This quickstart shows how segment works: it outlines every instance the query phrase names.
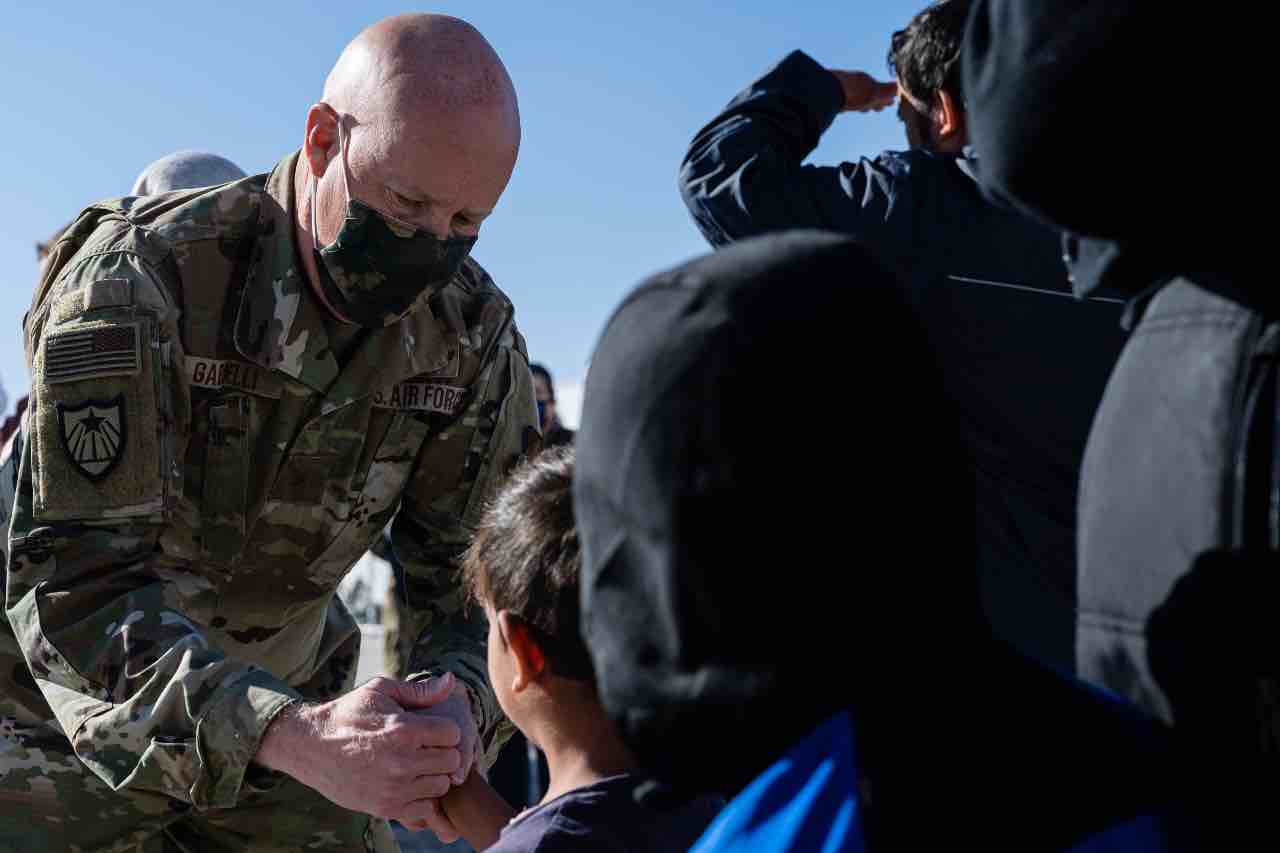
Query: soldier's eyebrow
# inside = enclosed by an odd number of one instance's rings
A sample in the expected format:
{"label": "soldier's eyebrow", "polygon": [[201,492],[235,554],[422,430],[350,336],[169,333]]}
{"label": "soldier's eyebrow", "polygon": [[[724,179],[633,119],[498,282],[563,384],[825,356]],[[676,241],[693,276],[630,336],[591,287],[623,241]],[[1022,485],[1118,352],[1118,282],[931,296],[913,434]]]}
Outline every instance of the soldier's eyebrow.
{"label": "soldier's eyebrow", "polygon": [[[475,220],[482,219],[492,213],[492,209],[470,208],[463,208],[459,212],[468,217]],[[445,206],[447,202],[442,201],[426,193],[422,198],[423,203],[431,207]]]}
{"label": "soldier's eyebrow", "polygon": [[[415,203],[424,204],[430,207],[436,207],[443,206],[447,203],[427,193],[411,190],[407,187],[403,187],[388,183],[387,187],[397,195]],[[472,219],[483,219],[492,213],[492,209],[472,208],[461,209],[460,212]]]}

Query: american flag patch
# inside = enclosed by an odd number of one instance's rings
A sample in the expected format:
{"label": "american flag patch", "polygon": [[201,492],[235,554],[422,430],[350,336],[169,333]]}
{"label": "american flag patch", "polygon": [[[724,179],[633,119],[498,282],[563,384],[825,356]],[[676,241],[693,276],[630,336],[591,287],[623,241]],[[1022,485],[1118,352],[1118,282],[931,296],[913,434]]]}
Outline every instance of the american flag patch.
{"label": "american flag patch", "polygon": [[49,383],[63,382],[108,375],[131,374],[139,371],[138,328],[135,324],[102,326],[53,335],[47,338],[44,365],[44,382]]}

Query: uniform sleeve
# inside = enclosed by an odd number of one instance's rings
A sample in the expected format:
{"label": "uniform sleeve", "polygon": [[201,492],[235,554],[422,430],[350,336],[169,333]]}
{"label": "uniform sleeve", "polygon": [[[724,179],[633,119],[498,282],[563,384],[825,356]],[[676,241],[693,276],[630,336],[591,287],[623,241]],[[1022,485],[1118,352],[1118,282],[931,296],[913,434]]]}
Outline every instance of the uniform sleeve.
{"label": "uniform sleeve", "polygon": [[797,50],[731,101],[725,110],[695,136],[679,172],[679,187],[686,205],[705,238],[715,247],[755,235],[797,228],[834,229],[882,243],[890,238],[903,243],[907,236],[893,233],[903,218],[892,216],[903,202],[900,184],[890,163],[867,160],[835,166],[803,165],[842,107],[844,94],[837,79],[807,55]]}
{"label": "uniform sleeve", "polygon": [[456,423],[424,446],[391,533],[395,555],[404,567],[406,613],[401,623],[402,633],[412,644],[402,668],[414,678],[450,670],[467,686],[485,752],[484,767],[490,766],[512,730],[499,707],[488,680],[485,646],[487,624],[480,608],[466,605],[459,583],[457,559],[469,543],[485,503],[512,468],[538,445],[539,437],[532,379],[523,342],[513,326],[506,329],[474,384],[475,391]]}
{"label": "uniform sleeve", "polygon": [[261,736],[275,714],[299,694],[263,670],[233,661],[209,642],[194,607],[212,584],[164,557],[161,540],[182,485],[181,457],[189,429],[189,398],[174,365],[182,362],[175,311],[152,268],[135,254],[103,252],[81,262],[36,311],[29,326],[33,389],[10,532],[5,609],[26,663],[80,760],[112,788],[157,792],[202,809],[233,806]]}

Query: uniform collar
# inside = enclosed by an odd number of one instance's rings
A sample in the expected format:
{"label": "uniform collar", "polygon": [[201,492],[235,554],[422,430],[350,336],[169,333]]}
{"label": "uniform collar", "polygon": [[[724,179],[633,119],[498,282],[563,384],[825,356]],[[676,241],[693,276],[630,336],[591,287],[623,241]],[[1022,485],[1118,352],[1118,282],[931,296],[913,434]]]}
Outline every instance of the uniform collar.
{"label": "uniform collar", "polygon": [[457,344],[432,311],[424,294],[411,313],[392,326],[371,331],[352,353],[344,369],[339,367],[325,329],[325,309],[318,301],[299,261],[295,237],[296,205],[294,179],[300,152],[295,152],[280,162],[269,175],[259,215],[257,245],[240,303],[233,335],[236,347],[243,357],[268,369],[278,371],[327,396],[323,409],[332,410],[411,376],[436,370],[448,363]]}

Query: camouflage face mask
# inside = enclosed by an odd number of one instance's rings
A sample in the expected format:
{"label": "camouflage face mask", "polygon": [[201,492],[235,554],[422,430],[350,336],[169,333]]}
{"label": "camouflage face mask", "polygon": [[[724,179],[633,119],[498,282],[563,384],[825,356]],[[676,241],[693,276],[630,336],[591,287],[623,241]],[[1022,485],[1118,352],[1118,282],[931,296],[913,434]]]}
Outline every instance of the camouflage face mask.
{"label": "camouflage face mask", "polygon": [[380,212],[350,196],[345,140],[339,120],[339,137],[347,211],[345,220],[333,243],[321,248],[316,237],[315,184],[311,193],[313,243],[322,291],[329,302],[343,317],[359,325],[374,328],[389,326],[408,313],[422,292],[437,289],[448,283],[457,273],[476,241],[475,237],[441,239],[412,225]]}

